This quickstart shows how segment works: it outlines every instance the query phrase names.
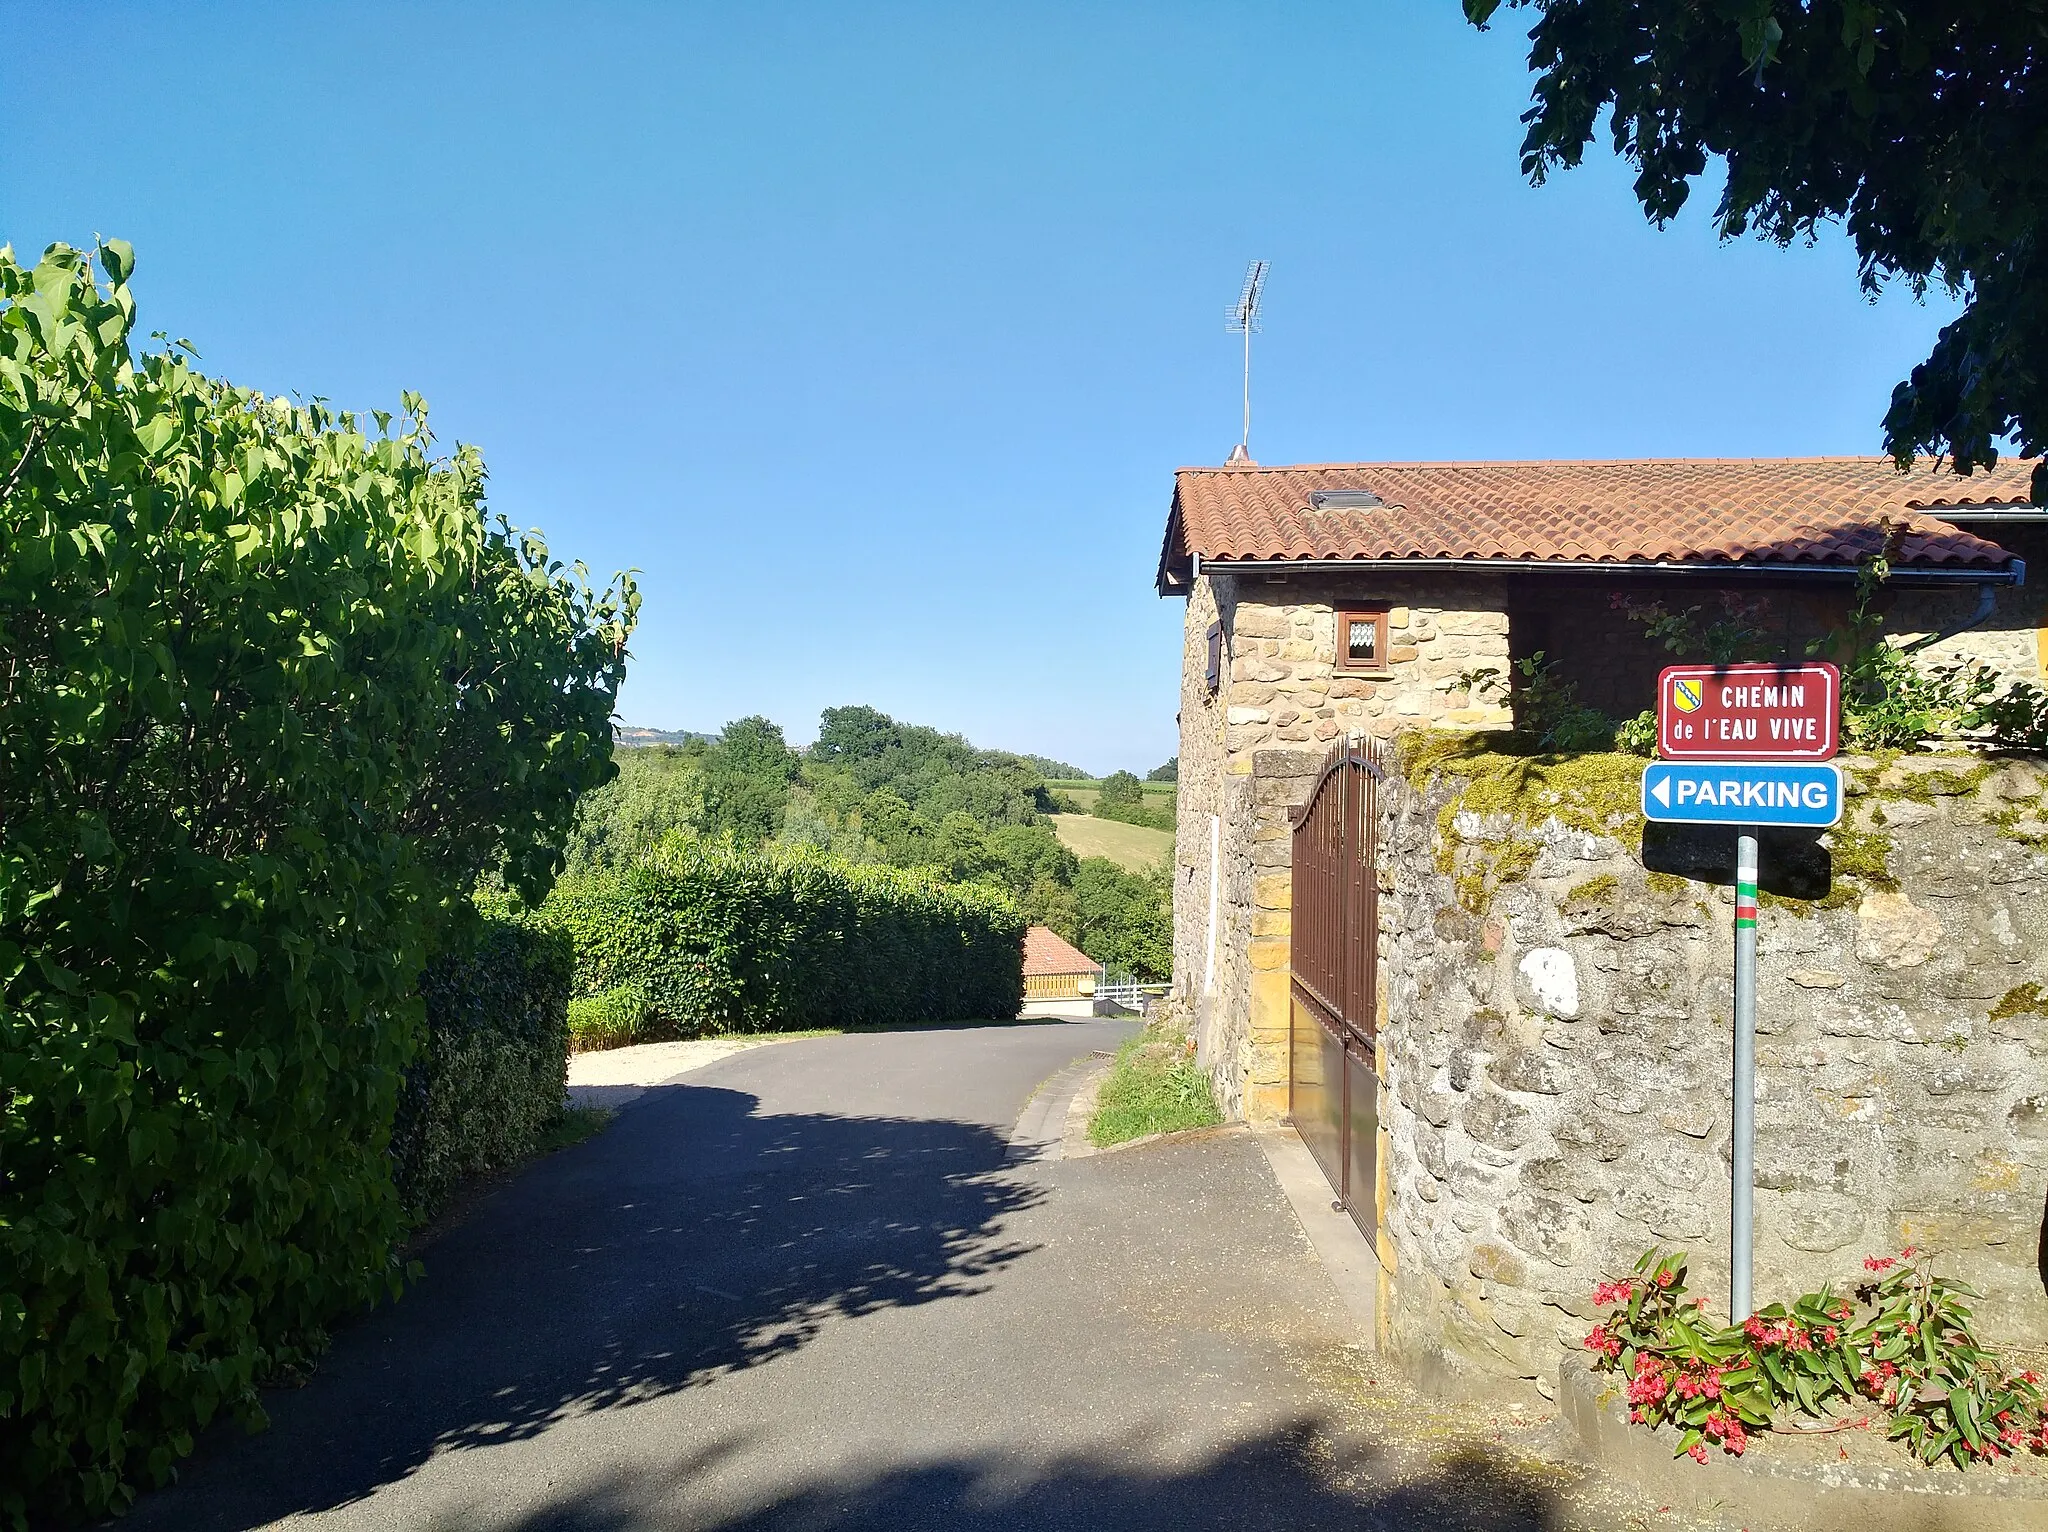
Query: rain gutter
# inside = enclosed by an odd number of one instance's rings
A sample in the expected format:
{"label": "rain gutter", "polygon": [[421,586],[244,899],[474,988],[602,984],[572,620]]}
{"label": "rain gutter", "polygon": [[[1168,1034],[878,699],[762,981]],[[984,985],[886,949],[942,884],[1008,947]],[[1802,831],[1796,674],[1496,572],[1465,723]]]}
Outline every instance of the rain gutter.
{"label": "rain gutter", "polygon": [[[1331,574],[1360,575],[1451,570],[1475,573],[1516,573],[1646,575],[1691,579],[1710,578],[1724,580],[1760,574],[1853,582],[1860,573],[1859,567],[1802,563],[1704,563],[1521,559],[1435,559],[1427,558],[1336,560],[1284,559],[1202,559],[1195,554],[1190,580],[1205,569],[1210,573]],[[2015,558],[2002,568],[1942,567],[1894,568],[1887,584],[1893,587],[1958,584],[2023,586],[2025,562]]]}

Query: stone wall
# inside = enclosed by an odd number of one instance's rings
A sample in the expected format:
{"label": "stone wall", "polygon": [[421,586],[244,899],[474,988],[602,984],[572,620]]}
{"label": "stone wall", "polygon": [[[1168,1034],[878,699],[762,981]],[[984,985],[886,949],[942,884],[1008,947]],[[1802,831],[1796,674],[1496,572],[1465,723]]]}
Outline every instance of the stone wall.
{"label": "stone wall", "polygon": [[2036,577],[2021,587],[1992,587],[1993,610],[1970,626],[1980,610],[1978,587],[1900,590],[1886,609],[1886,630],[1900,642],[1934,641],[1915,651],[1916,663],[1928,667],[1963,661],[1981,662],[2009,681],[2042,682],[2048,663],[2048,564],[2034,562],[2034,551],[2048,554],[2036,529],[1988,530],[2002,543],[2027,557]]}
{"label": "stone wall", "polygon": [[1173,1004],[1197,1037],[1198,1057],[1215,1082],[1219,1107],[1229,1117],[1243,1116],[1243,1088],[1249,1064],[1249,980],[1250,874],[1246,820],[1251,793],[1248,777],[1227,771],[1224,718],[1227,687],[1210,694],[1205,681],[1207,630],[1229,608],[1233,582],[1228,576],[1197,579],[1187,600],[1179,718],[1180,739],[1174,891]]}
{"label": "stone wall", "polygon": [[1697,581],[1647,578],[1551,576],[1525,578],[1511,587],[1509,602],[1513,654],[1519,658],[1539,652],[1577,687],[1577,701],[1621,721],[1655,706],[1657,677],[1662,668],[1682,658],[1646,638],[1644,628],[1614,604],[1617,596],[1639,603],[1659,603],[1674,613],[1697,607],[1703,624],[1723,617],[1731,601],[1765,637],[1758,658],[1806,660],[1809,645],[1844,626],[1852,593],[1847,583],[1794,586],[1716,586]]}
{"label": "stone wall", "polygon": [[[1732,835],[1644,832],[1630,799],[1641,763],[1609,755],[1546,767],[1482,756],[1418,767],[1388,796],[1382,845],[1383,1145],[1392,1279],[1385,1322],[1396,1347],[1467,1370],[1553,1381],[1558,1358],[1584,1336],[1592,1285],[1656,1243],[1691,1251],[1694,1287],[1725,1312],[1732,988]],[[1992,1339],[2038,1353],[2048,1341],[2042,1246],[2048,1151],[2048,766],[1929,757],[1846,762],[1856,786],[1849,823],[1824,839],[1765,840],[1760,941],[1756,1292],[1760,1303],[1860,1277],[1862,1256],[1918,1242],[1987,1295],[1978,1311]]]}
{"label": "stone wall", "polygon": [[[1257,1122],[1286,1113],[1289,1026],[1288,953],[1291,930],[1291,818],[1331,745],[1348,734],[1370,732],[1385,738],[1405,727],[1499,728],[1511,718],[1500,706],[1477,705],[1457,684],[1463,670],[1507,664],[1507,618],[1501,581],[1416,578],[1371,583],[1245,578],[1205,570],[1192,584],[1185,615],[1180,720],[1181,745],[1174,901],[1174,997],[1177,1013],[1190,1019],[1223,1112]],[[1350,604],[1389,607],[1389,672],[1381,677],[1337,672],[1335,611]],[[1223,626],[1225,648],[1220,686],[1212,696],[1205,682],[1207,629],[1213,621]],[[1212,956],[1212,859],[1216,868]]]}
{"label": "stone wall", "polygon": [[[1219,605],[1229,640],[1225,749],[1234,769],[1249,773],[1251,752],[1270,747],[1327,747],[1347,734],[1366,733],[1385,738],[1411,727],[1500,728],[1510,721],[1505,707],[1478,704],[1458,685],[1461,673],[1490,666],[1504,671],[1508,663],[1506,586],[1500,578],[1383,577],[1377,580],[1228,578],[1229,594]],[[1346,673],[1336,670],[1336,611],[1352,605],[1388,607],[1388,666],[1385,675]]]}

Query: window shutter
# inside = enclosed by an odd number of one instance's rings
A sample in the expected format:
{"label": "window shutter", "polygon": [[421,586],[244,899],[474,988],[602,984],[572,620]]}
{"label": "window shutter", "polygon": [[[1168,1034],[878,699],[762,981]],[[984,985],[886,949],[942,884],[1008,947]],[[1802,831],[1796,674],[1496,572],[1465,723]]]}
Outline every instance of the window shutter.
{"label": "window shutter", "polygon": [[1207,630],[1207,657],[1205,679],[1207,689],[1212,695],[1219,689],[1221,673],[1223,644],[1221,624],[1212,623]]}

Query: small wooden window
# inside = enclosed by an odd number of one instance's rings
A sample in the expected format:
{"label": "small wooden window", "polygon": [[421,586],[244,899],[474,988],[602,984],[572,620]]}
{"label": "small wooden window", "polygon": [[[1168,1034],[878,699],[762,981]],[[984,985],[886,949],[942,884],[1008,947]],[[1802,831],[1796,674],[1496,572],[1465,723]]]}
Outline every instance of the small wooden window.
{"label": "small wooden window", "polygon": [[1207,644],[1205,678],[1207,690],[1213,695],[1219,689],[1222,670],[1223,636],[1220,624],[1211,624],[1207,631],[1206,640]]}
{"label": "small wooden window", "polygon": [[1340,610],[1337,615],[1337,668],[1341,670],[1383,672],[1387,669],[1388,617],[1385,608]]}

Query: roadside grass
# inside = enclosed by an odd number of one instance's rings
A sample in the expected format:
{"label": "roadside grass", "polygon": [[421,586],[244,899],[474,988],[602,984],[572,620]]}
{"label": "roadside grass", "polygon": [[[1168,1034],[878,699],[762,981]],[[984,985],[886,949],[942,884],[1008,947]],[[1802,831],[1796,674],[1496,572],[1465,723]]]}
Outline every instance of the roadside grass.
{"label": "roadside grass", "polygon": [[534,1152],[536,1158],[567,1148],[591,1138],[610,1124],[617,1112],[604,1107],[569,1105],[555,1126],[541,1138]]}
{"label": "roadside grass", "polygon": [[1143,871],[1173,856],[1174,838],[1171,832],[1085,815],[1058,814],[1050,816],[1057,838],[1078,857],[1105,857],[1127,871]]}
{"label": "roadside grass", "polygon": [[1215,1106],[1208,1077],[1194,1063],[1190,1040],[1176,1034],[1147,1029],[1121,1047],[1104,1081],[1089,1129],[1090,1141],[1100,1148],[1154,1134],[1217,1125],[1222,1119]]}

